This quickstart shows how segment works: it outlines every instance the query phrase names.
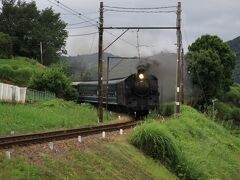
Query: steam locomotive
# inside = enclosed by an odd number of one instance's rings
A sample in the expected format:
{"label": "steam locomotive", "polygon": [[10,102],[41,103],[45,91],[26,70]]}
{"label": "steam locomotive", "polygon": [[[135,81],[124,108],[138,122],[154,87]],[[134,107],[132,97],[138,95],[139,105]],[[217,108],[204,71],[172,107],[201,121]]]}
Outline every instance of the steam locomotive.
{"label": "steam locomotive", "polygon": [[[106,83],[103,84],[103,102],[105,105],[108,104],[108,107],[112,108],[113,107],[124,110],[130,113],[134,113],[136,117],[147,115],[150,109],[158,108],[159,102],[158,79],[147,71],[145,65],[139,65],[137,69],[137,73],[133,74],[127,77],[119,79],[110,80]],[[83,81],[76,84],[77,89],[78,93],[78,97],[77,102],[81,103],[86,102],[96,104],[98,103],[98,81]]]}

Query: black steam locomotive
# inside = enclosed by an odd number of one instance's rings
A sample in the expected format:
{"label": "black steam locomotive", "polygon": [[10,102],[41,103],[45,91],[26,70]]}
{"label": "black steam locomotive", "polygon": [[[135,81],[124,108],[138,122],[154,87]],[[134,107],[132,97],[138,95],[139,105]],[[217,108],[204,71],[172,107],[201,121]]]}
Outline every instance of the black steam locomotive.
{"label": "black steam locomotive", "polygon": [[[124,78],[119,79],[111,80],[103,84],[103,103],[108,105],[108,107],[115,107],[120,108],[126,110],[130,113],[135,113],[136,117],[142,116],[148,114],[149,110],[157,108],[159,104],[158,79],[154,76],[150,74],[146,71],[146,67],[144,65],[140,65],[137,69],[138,69],[137,73]],[[84,102],[93,103],[98,104],[98,81],[83,81],[76,84],[79,95],[77,100],[79,103]]]}

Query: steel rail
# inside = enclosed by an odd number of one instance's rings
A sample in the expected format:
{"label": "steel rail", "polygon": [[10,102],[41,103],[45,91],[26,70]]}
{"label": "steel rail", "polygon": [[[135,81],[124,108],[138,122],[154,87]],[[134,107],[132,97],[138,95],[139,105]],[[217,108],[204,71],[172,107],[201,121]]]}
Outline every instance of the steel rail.
{"label": "steel rail", "polygon": [[109,132],[115,131],[121,129],[126,129],[137,125],[139,122],[134,121],[130,121],[130,122],[119,123],[113,124],[109,124],[97,126],[91,126],[79,128],[61,130],[45,132],[41,133],[37,133],[18,135],[12,136],[0,137],[0,148],[7,148],[15,146],[21,146],[26,145],[46,142],[67,139],[79,136],[85,136],[100,133],[104,131]]}

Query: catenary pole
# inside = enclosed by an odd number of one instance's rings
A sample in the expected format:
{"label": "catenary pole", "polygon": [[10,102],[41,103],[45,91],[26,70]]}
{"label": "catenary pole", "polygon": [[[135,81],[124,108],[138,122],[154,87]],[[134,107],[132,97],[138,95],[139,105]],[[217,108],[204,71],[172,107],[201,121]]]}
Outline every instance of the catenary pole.
{"label": "catenary pole", "polygon": [[175,101],[176,105],[175,107],[175,111],[177,114],[180,113],[180,87],[181,75],[180,68],[181,52],[181,45],[182,47],[181,38],[181,2],[178,2],[177,11],[177,19],[176,26],[178,27],[177,30],[177,57],[176,74],[176,94]]}
{"label": "catenary pole", "polygon": [[40,54],[41,60],[41,64],[43,64],[43,53],[42,42],[40,42]]}
{"label": "catenary pole", "polygon": [[98,111],[98,122],[103,122],[103,2],[100,2],[100,9],[99,26],[99,42],[98,59],[98,100],[99,104]]}
{"label": "catenary pole", "polygon": [[181,102],[183,105],[184,101],[184,50],[182,47],[181,56],[181,91],[180,89],[181,95]]}

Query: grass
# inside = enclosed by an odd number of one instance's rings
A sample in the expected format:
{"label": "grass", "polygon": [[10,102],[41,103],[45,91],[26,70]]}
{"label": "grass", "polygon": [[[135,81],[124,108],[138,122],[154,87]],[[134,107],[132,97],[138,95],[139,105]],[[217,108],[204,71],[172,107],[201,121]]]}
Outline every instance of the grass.
{"label": "grass", "polygon": [[[82,125],[95,124],[97,123],[97,110],[92,106],[88,104],[75,104],[74,102],[66,101],[59,99],[52,100],[41,102],[31,105],[27,105],[17,104],[13,105],[9,104],[0,104],[0,135],[6,134],[10,134],[11,131],[18,133],[28,132],[43,131],[51,129],[64,128],[69,128],[78,127]],[[109,113],[109,119],[113,119],[115,117]],[[106,119],[106,113],[104,113],[104,119]]]}
{"label": "grass", "polygon": [[141,150],[146,154],[163,163],[169,167],[180,179],[238,179],[240,175],[240,140],[235,136],[231,135],[230,131],[229,131],[208,117],[187,106],[183,106],[180,116],[171,119],[163,123],[155,122],[149,123],[145,123],[139,127],[136,128],[130,138],[130,142]]}
{"label": "grass", "polygon": [[0,157],[0,179],[49,179],[136,179],[141,180],[150,179],[167,180],[175,179],[177,178],[162,165],[152,159],[145,156],[138,150],[132,146],[126,143],[120,144],[113,143],[115,144],[101,145],[92,150],[90,150],[83,152],[75,151],[73,150],[66,152],[59,157],[55,157],[52,155],[43,154],[41,158],[41,163],[35,164],[37,163],[27,161],[20,158],[12,158],[10,161],[3,157]]}
{"label": "grass", "polygon": [[25,68],[27,67],[33,70],[41,71],[42,70],[46,67],[40,64],[35,60],[24,57],[16,57],[12,59],[0,59],[0,66],[6,65],[10,66],[14,69],[16,70],[17,69]]}
{"label": "grass", "polygon": [[1,82],[9,83],[21,86],[28,86],[30,82],[30,80],[33,74],[37,72],[42,71],[45,69],[45,66],[44,66],[40,64],[35,60],[30,59],[22,57],[16,57],[13,59],[0,59],[0,78]]}

